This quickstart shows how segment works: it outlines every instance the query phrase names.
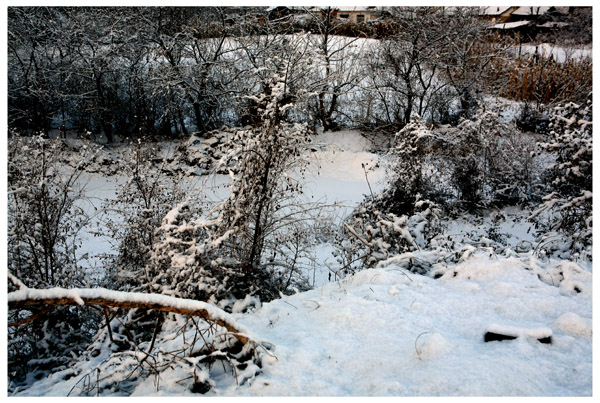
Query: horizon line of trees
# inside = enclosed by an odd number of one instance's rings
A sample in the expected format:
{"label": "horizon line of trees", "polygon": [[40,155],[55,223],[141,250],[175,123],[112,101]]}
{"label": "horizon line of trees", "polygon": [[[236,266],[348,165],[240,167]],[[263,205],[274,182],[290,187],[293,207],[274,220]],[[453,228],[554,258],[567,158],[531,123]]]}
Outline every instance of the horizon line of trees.
{"label": "horizon line of trees", "polygon": [[258,98],[268,89],[264,55],[287,58],[291,49],[303,47],[305,56],[311,63],[289,83],[291,98],[299,89],[316,93],[315,98],[297,105],[289,114],[293,119],[330,130],[343,126],[378,128],[396,132],[418,115],[430,121],[457,123],[460,118],[473,116],[484,93],[502,93],[514,99],[541,102],[584,99],[591,84],[591,61],[573,62],[566,68],[577,72],[569,82],[562,83],[569,74],[556,64],[534,64],[523,55],[517,59],[508,53],[515,41],[489,35],[474,7],[457,8],[450,16],[434,7],[398,7],[390,9],[390,18],[380,24],[377,42],[359,40],[373,35],[354,31],[353,36],[342,36],[350,23],[341,24],[334,17],[334,8],[325,8],[312,16],[307,32],[300,32],[288,21],[271,21],[263,19],[257,7],[8,7],[8,121],[10,129],[26,133],[74,132],[83,136],[104,136],[110,144],[117,134],[122,137],[175,138],[194,132],[205,133],[223,126],[248,126],[260,122]]}

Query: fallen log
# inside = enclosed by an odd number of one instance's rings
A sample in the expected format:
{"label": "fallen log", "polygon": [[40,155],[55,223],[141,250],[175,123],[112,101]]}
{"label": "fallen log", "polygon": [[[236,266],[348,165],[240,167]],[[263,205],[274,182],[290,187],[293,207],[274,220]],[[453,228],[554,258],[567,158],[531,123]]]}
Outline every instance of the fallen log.
{"label": "fallen log", "polygon": [[[53,306],[76,305],[82,306],[89,305],[104,307],[113,307],[125,309],[140,309],[164,311],[189,316],[199,317],[216,324],[226,329],[244,345],[250,341],[249,332],[241,327],[230,314],[214,306],[204,302],[167,296],[159,294],[151,294],[115,291],[101,288],[71,289],[58,288],[46,289],[37,289],[25,288],[8,294],[8,310],[23,309],[34,307],[41,307],[45,308]],[[25,323],[29,320],[12,323],[7,326],[16,326]]]}

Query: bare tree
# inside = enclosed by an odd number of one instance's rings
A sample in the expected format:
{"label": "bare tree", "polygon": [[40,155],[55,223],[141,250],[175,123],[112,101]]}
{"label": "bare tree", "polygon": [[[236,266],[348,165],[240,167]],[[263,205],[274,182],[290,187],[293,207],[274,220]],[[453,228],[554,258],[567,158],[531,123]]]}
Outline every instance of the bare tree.
{"label": "bare tree", "polygon": [[314,65],[312,68],[314,76],[312,84],[318,93],[314,108],[316,115],[316,119],[325,130],[330,130],[336,127],[336,120],[340,120],[343,114],[341,110],[345,102],[344,97],[360,83],[360,76],[358,66],[360,62],[360,54],[365,43],[360,41],[358,37],[351,38],[333,35],[338,25],[335,15],[336,8],[330,7],[323,7],[316,11],[307,9],[312,18],[312,23],[316,28],[316,33],[308,37],[312,47],[316,48]]}
{"label": "bare tree", "polygon": [[373,120],[379,124],[402,127],[408,123],[413,115],[425,116],[430,111],[435,95],[440,93],[447,85],[438,78],[440,67],[437,59],[447,35],[447,27],[440,18],[435,7],[398,7],[390,9],[396,25],[395,34],[382,40],[371,56],[369,80],[365,85],[367,100],[370,105],[366,121]]}
{"label": "bare tree", "polygon": [[42,131],[46,136],[52,127],[52,118],[56,110],[57,101],[56,97],[53,76],[58,67],[56,49],[52,44],[60,36],[60,32],[57,28],[56,13],[54,9],[28,7],[20,8],[9,7],[8,14],[8,117],[10,126],[24,130]]}
{"label": "bare tree", "polygon": [[508,48],[506,41],[486,41],[486,27],[485,22],[478,18],[478,7],[456,7],[442,14],[440,20],[445,21],[445,25],[451,27],[445,36],[437,60],[444,73],[443,77],[453,89],[460,101],[460,116],[469,117],[477,111],[481,91],[484,87],[483,80],[486,71],[495,59],[505,54]]}

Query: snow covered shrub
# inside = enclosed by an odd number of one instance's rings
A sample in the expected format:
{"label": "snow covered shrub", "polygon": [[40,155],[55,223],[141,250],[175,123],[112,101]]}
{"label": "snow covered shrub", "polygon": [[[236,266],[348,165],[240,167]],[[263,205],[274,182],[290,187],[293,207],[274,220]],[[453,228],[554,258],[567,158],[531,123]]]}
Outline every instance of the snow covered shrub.
{"label": "snow covered shrub", "polygon": [[61,140],[47,140],[41,137],[26,138],[15,135],[8,143],[8,256],[9,270],[30,287],[43,288],[57,286],[84,285],[80,270],[77,266],[76,250],[79,243],[77,234],[88,220],[82,209],[75,203],[84,197],[84,184],[79,180],[86,166],[91,160],[94,150],[86,146],[82,147],[78,154],[78,164],[73,168],[64,166],[61,162],[61,154],[66,144]]}
{"label": "snow covered shrub", "polygon": [[[394,256],[428,247],[430,243],[441,231],[440,210],[431,201],[419,200],[415,203],[412,216],[404,215],[398,216],[393,213],[380,210],[376,207],[378,200],[367,199],[356,208],[352,214],[344,223],[344,227],[336,239],[337,248],[334,253],[340,266],[338,271],[340,276],[360,269],[375,267],[378,263]],[[415,262],[406,269],[422,274],[426,272],[429,268]]]}
{"label": "snow covered shrub", "polygon": [[265,257],[255,269],[240,266],[242,261],[238,253],[243,253],[235,239],[214,239],[212,223],[205,220],[200,210],[196,209],[187,202],[183,202],[169,212],[156,233],[156,241],[146,271],[151,280],[150,287],[152,292],[206,301],[229,311],[238,312],[260,306],[261,300],[269,300],[283,292],[287,292],[295,288],[306,288],[307,281],[301,260],[307,257],[307,248],[310,237],[308,225],[301,221],[294,223],[278,222],[283,227],[277,229],[265,241],[264,250]]}
{"label": "snow covered shrub", "polygon": [[455,166],[452,181],[458,192],[458,198],[468,210],[474,209],[484,196],[484,182],[487,178],[486,173],[487,160],[494,151],[495,140],[498,134],[498,121],[496,115],[484,112],[476,115],[473,120],[463,119],[457,128],[456,137],[451,157]]}
{"label": "snow covered shrub", "polygon": [[[285,74],[274,74],[267,83],[270,89],[256,99],[260,121],[255,127],[247,127],[234,133],[224,144],[226,151],[216,170],[229,172],[230,180],[228,197],[207,211],[201,211],[189,201],[181,203],[166,214],[155,236],[151,254],[145,267],[148,287],[152,291],[181,297],[208,301],[229,311],[248,308],[239,306],[242,300],[255,305],[262,301],[268,301],[293,288],[307,287],[299,267],[306,241],[310,233],[305,225],[311,218],[308,212],[312,207],[299,204],[296,198],[302,191],[299,181],[293,177],[294,173],[301,173],[304,165],[301,156],[310,138],[307,126],[284,121],[286,110],[291,107]],[[298,252],[287,257],[290,249]]]}
{"label": "snow covered shrub", "polygon": [[415,202],[421,198],[443,205],[457,205],[467,210],[485,207],[528,203],[539,199],[540,171],[534,154],[535,142],[533,135],[521,132],[512,124],[502,122],[498,113],[481,111],[471,119],[463,119],[457,127],[429,127],[418,116],[396,134],[394,147],[390,151],[390,163],[388,187],[376,201],[377,209],[399,215],[412,214]]}
{"label": "snow covered shrub", "polygon": [[[377,263],[399,254],[427,247],[429,243],[440,231],[439,210],[436,203],[445,201],[447,189],[439,185],[444,177],[442,155],[447,140],[426,126],[420,118],[416,116],[395,137],[395,143],[389,154],[391,160],[388,171],[388,187],[380,194],[366,198],[345,221],[344,226],[336,239],[337,251],[335,252],[342,274],[362,268],[374,267]],[[427,269],[415,265],[409,269],[420,272]]]}
{"label": "snow covered shrub", "polygon": [[122,166],[126,180],[120,187],[116,200],[107,200],[105,208],[108,213],[106,226],[112,238],[117,244],[117,255],[108,257],[109,265],[107,280],[111,289],[137,289],[142,285],[151,282],[145,270],[155,243],[155,232],[160,226],[163,218],[169,210],[183,198],[183,191],[180,187],[181,178],[167,176],[163,169],[165,160],[157,164],[159,149],[152,144],[139,139],[134,149],[124,159]]}
{"label": "snow covered shrub", "polygon": [[222,165],[228,167],[232,182],[230,186],[231,194],[214,212],[217,217],[212,221],[210,239],[214,246],[227,251],[224,257],[231,259],[229,267],[240,274],[242,282],[248,283],[247,293],[256,293],[264,300],[268,300],[279,294],[271,282],[272,276],[263,261],[274,239],[283,240],[280,231],[288,231],[290,222],[299,222],[299,212],[306,209],[295,204],[294,196],[302,193],[301,184],[291,176],[294,171],[302,172],[304,163],[300,157],[311,139],[306,125],[284,122],[285,111],[293,105],[287,86],[287,75],[276,73],[270,78],[269,91],[259,97],[261,123],[254,128],[238,131],[230,142],[230,151],[222,160]]}
{"label": "snow covered shrub", "polygon": [[265,94],[262,102],[265,106],[261,112],[262,122],[258,127],[239,131],[230,141],[231,150],[221,162],[228,167],[232,181],[230,186],[231,194],[215,211],[217,215],[212,222],[210,234],[211,248],[226,249],[225,257],[231,259],[229,267],[241,276],[238,285],[241,291],[244,287],[246,293],[258,293],[262,299],[269,300],[275,296],[272,284],[268,284],[270,277],[263,261],[265,251],[269,238],[277,235],[276,230],[278,226],[285,226],[282,216],[287,215],[291,217],[298,206],[293,206],[292,195],[301,192],[300,183],[289,175],[293,169],[301,168],[302,162],[300,158],[306,144],[310,141],[309,133],[305,125],[287,123],[283,121],[283,113],[289,105],[285,77],[277,75],[273,77],[270,94]]}
{"label": "snow covered shrub", "polygon": [[[153,246],[145,269],[148,276],[146,285],[151,292],[210,302],[215,305],[226,305],[232,300],[229,291],[235,283],[236,275],[222,268],[230,262],[224,253],[221,258],[210,262],[210,245],[206,244],[210,235],[201,218],[201,211],[193,208],[188,202],[183,202],[169,211],[163,219],[162,224],[156,231],[155,235],[157,241]],[[211,245],[215,248],[221,245],[217,244]]]}
{"label": "snow covered shrub", "polygon": [[462,121],[458,126],[449,151],[449,158],[454,164],[452,183],[456,190],[460,201],[466,209],[494,205],[498,206],[532,201],[536,196],[534,193],[535,185],[539,178],[536,174],[534,162],[534,142],[531,137],[519,132],[514,125],[502,122],[497,113],[481,111],[471,119]]}
{"label": "snow covered shrub", "polygon": [[[540,149],[554,156],[556,161],[550,166],[551,192],[543,198],[543,202],[530,218],[534,219],[548,231],[539,247],[543,250],[565,252],[569,253],[576,252],[591,258],[592,229],[592,103],[590,92],[587,104],[568,103],[554,107],[549,128],[550,140],[539,144]],[[545,219],[549,214],[549,220]]]}
{"label": "snow covered shrub", "polygon": [[[9,284],[9,290],[21,287],[44,288],[89,286],[86,274],[80,265],[76,252],[80,242],[78,233],[89,219],[76,202],[84,197],[81,175],[95,152],[91,147],[83,146],[78,153],[78,165],[72,168],[63,164],[61,159],[66,146],[63,140],[52,140],[39,137],[25,138],[14,134],[8,143],[8,237],[7,260],[9,274],[20,280]],[[93,311],[79,311],[75,308],[58,308],[53,311],[32,309],[30,315],[38,319],[19,326],[8,327],[8,347],[9,381],[13,387],[28,382],[27,376],[40,376],[69,363],[91,337],[96,327]],[[9,312],[9,322],[18,323],[25,319],[23,310],[21,313]]]}
{"label": "snow covered shrub", "polygon": [[425,174],[426,164],[430,161],[431,147],[439,140],[435,133],[426,126],[422,119],[415,117],[404,128],[395,135],[394,146],[389,153],[392,160],[389,170],[389,186],[376,202],[377,208],[386,212],[400,215],[412,213],[417,199],[422,196],[428,196],[432,187],[430,181],[432,177]]}

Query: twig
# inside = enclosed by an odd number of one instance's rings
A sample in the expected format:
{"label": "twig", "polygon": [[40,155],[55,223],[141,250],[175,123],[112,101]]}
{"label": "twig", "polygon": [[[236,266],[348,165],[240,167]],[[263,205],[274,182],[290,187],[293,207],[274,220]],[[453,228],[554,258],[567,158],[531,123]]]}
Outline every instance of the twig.
{"label": "twig", "polygon": [[288,302],[284,300],[282,300],[283,302],[295,308],[295,309],[299,309],[297,307]]}
{"label": "twig", "polygon": [[106,320],[106,324],[111,342],[114,343],[113,332],[112,334],[111,324],[110,326],[111,319],[109,319],[108,313],[108,309],[105,307],[103,307],[104,317],[105,315]]}
{"label": "twig", "polygon": [[153,335],[150,345],[146,351],[145,352],[146,356],[140,361],[140,367],[150,355],[150,353],[154,347],[155,342],[161,326],[160,327],[162,320],[162,315],[159,314],[159,317],[157,318]]}
{"label": "twig", "polygon": [[418,348],[417,345],[419,338],[424,335],[430,333],[428,332],[424,332],[420,334],[419,334],[416,339],[415,342],[415,348],[417,355],[419,359],[422,359],[421,354],[421,353]]}
{"label": "twig", "polygon": [[366,182],[367,182],[371,195],[372,199],[374,199],[374,194],[373,194],[371,186],[369,182],[367,173],[366,168],[364,163],[361,163],[361,165],[365,173]]}
{"label": "twig", "polygon": [[316,304],[317,306],[311,310],[311,312],[316,310],[320,308],[322,306],[316,301],[311,299],[311,300],[306,301],[308,302],[312,302]]}
{"label": "twig", "polygon": [[369,242],[364,239],[359,235],[357,233],[351,226],[345,223],[344,224],[344,225],[349,232],[354,236],[362,243],[368,247],[370,248],[373,246]]}
{"label": "twig", "polygon": [[46,308],[45,308],[41,311],[33,315],[19,321],[10,323],[6,326],[10,327],[19,326],[33,321],[37,319],[45,314],[52,309],[52,307],[48,307]]}

